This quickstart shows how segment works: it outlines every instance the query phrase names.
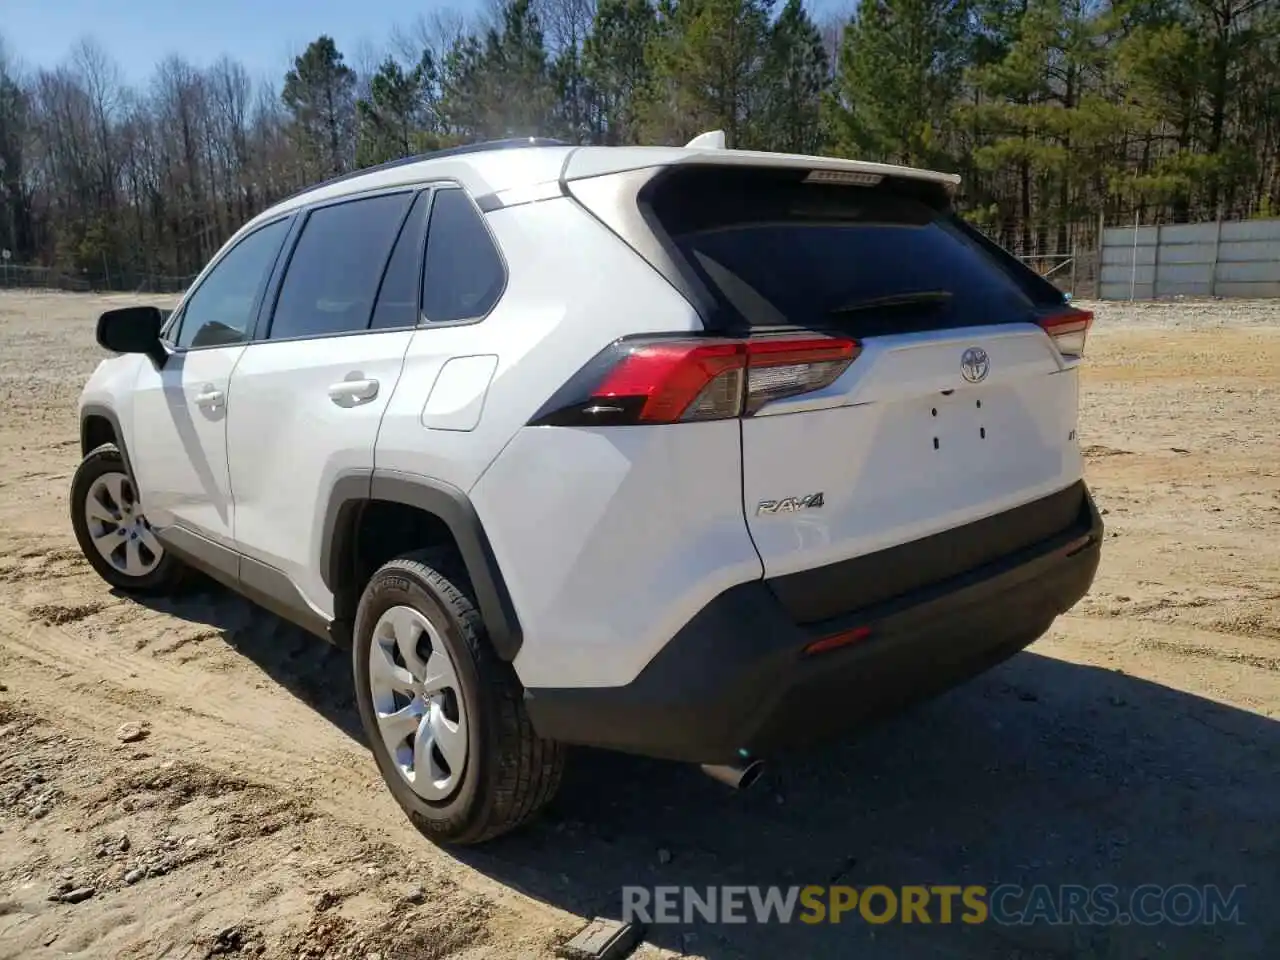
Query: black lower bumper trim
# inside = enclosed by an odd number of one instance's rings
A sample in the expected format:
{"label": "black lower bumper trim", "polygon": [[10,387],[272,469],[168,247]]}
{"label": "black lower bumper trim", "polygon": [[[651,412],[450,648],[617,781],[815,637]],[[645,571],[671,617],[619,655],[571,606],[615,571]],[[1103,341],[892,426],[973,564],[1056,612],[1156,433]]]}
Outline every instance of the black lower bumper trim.
{"label": "black lower bumper trim", "polygon": [[[821,623],[798,625],[764,580],[727,589],[698,613],[628,685],[622,687],[529,689],[525,699],[534,727],[543,737],[682,761],[718,764],[735,760],[743,750],[760,757],[827,739],[911,703],[941,692],[1011,656],[1042,635],[1054,620],[1088,592],[1099,564],[1102,522],[1086,490],[1075,522],[1053,536],[947,580]],[[871,630],[865,640],[818,655],[804,655],[805,645],[840,631],[865,626]]]}

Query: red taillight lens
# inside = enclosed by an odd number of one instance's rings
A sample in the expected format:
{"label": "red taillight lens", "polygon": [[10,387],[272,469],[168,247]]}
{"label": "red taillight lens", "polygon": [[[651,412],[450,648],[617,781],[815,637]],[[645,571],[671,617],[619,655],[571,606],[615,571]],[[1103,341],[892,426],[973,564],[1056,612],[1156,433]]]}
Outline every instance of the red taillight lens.
{"label": "red taillight lens", "polygon": [[716,419],[735,416],[739,413],[742,374],[746,353],[745,345],[736,341],[722,341],[709,344],[685,341],[668,341],[636,345],[629,350],[593,392],[593,398],[614,400],[644,398],[635,416],[637,422],[664,423],[685,420]]}
{"label": "red taillight lens", "polygon": [[1069,358],[1081,358],[1084,354],[1087,334],[1094,317],[1093,312],[1075,308],[1069,308],[1063,311],[1041,319],[1038,323],[1054,341],[1062,355]]}
{"label": "red taillight lens", "polygon": [[861,347],[851,339],[809,336],[804,338],[625,340],[611,345],[562,388],[530,422],[535,425],[598,425],[681,422],[723,419],[752,414],[770,401],[818,390],[832,384],[856,357]]}

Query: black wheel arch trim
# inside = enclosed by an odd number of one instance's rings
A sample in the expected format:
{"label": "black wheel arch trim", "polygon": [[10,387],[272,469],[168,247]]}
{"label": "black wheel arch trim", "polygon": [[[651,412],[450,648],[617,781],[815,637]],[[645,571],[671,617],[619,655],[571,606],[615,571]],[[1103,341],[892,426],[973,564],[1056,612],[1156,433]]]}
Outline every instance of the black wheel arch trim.
{"label": "black wheel arch trim", "polygon": [[80,437],[81,457],[85,456],[99,444],[93,442],[90,433],[90,422],[96,417],[108,422],[113,432],[116,446],[119,450],[129,477],[136,483],[135,475],[133,470],[120,421],[114,410],[102,404],[90,403],[80,407]]}
{"label": "black wheel arch trim", "polygon": [[459,549],[484,623],[495,652],[508,663],[514,659],[522,644],[522,632],[516,612],[495,555],[476,510],[464,491],[446,482],[397,471],[376,469],[341,473],[333,484],[325,514],[320,560],[322,577],[327,588],[337,597],[343,585],[346,561],[354,545],[352,541],[361,508],[370,501],[389,501],[420,509],[436,516],[447,526]]}

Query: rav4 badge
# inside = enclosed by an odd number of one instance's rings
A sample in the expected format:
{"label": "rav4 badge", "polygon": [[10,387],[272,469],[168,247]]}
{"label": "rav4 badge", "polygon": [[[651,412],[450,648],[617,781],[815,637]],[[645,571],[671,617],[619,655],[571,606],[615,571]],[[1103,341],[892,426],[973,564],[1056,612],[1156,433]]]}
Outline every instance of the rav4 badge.
{"label": "rav4 badge", "polygon": [[793,512],[805,509],[821,508],[824,503],[824,495],[821,491],[805,496],[784,498],[780,500],[763,500],[759,502],[757,509],[757,515],[768,515]]}

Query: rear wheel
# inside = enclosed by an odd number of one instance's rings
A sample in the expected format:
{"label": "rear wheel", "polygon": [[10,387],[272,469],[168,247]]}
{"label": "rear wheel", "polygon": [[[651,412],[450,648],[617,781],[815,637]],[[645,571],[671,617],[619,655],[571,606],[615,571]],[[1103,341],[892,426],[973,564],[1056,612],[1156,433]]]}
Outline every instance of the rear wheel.
{"label": "rear wheel", "polygon": [[564,747],[536,736],[525,711],[521,688],[510,665],[499,659],[489,646],[464,573],[448,552],[432,552],[407,556],[388,562],[373,575],[362,596],[355,621],[353,651],[358,706],[366,736],[385,782],[414,825],[429,838],[440,843],[475,844],[514,829],[533,817],[554,796],[564,769]]}
{"label": "rear wheel", "polygon": [[87,561],[108,584],[124,591],[145,594],[169,593],[179,584],[183,570],[181,562],[165,550],[151,528],[119,451],[113,444],[103,444],[89,453],[76,470],[71,487],[70,508],[73,530]]}

